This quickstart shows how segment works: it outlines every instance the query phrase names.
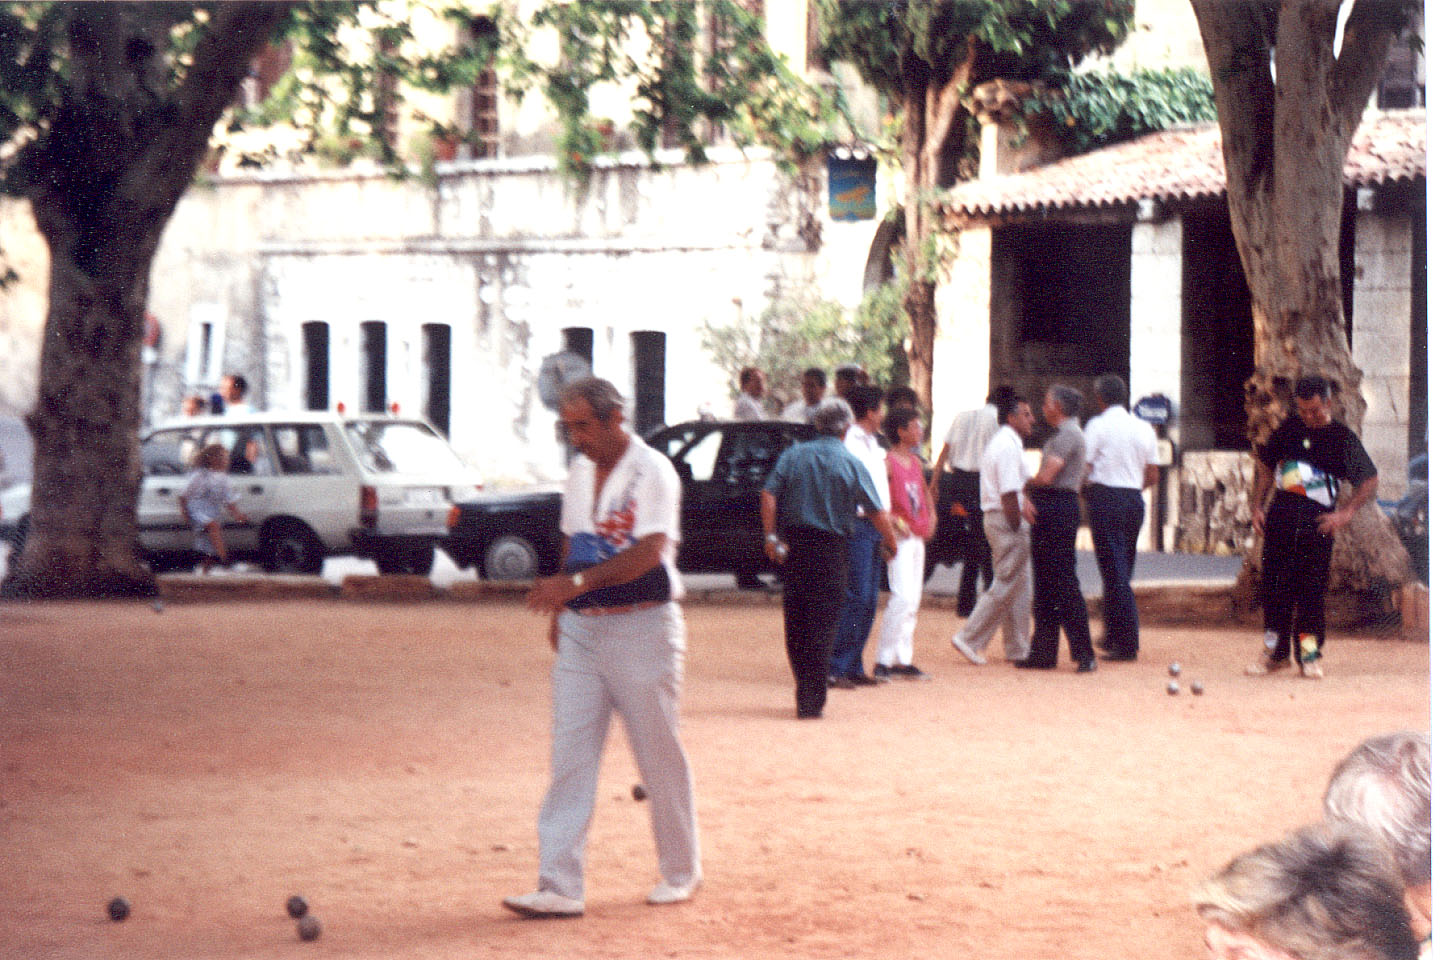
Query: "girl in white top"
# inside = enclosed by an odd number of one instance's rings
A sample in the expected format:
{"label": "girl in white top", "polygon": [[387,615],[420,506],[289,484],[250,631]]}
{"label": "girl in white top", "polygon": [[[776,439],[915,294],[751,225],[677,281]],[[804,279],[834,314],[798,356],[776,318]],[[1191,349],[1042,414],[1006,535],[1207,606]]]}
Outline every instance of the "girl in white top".
{"label": "girl in white top", "polygon": [[228,480],[229,454],[222,444],[212,443],[202,448],[196,456],[195,465],[178,499],[182,511],[195,533],[195,549],[202,554],[202,571],[208,574],[217,558],[222,565],[229,563],[223,536],[221,517],[227,511],[240,523],[249,523],[248,518],[237,508],[238,495],[233,492]]}

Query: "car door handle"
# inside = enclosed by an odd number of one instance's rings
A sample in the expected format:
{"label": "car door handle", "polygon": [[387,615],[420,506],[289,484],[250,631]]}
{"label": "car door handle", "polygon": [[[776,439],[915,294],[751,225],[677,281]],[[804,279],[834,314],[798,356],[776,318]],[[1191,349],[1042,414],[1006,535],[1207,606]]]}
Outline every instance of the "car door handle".
{"label": "car door handle", "polygon": [[157,495],[164,496],[168,496],[172,494],[172,490],[169,488],[161,487],[156,489]]}
{"label": "car door handle", "polygon": [[255,495],[261,495],[264,491],[264,487],[260,485],[253,485],[248,488],[248,493]]}

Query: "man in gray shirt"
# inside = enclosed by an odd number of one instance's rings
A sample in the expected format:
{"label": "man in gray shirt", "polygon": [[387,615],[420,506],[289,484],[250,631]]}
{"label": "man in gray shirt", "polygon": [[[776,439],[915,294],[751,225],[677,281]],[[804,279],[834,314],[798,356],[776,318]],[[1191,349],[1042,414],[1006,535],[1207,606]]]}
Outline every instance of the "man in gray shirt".
{"label": "man in gray shirt", "polygon": [[1097,669],[1090,635],[1088,614],[1076,572],[1075,542],[1080,518],[1078,493],[1086,464],[1086,442],[1077,418],[1084,398],[1076,389],[1059,384],[1049,387],[1042,406],[1042,415],[1056,431],[1043,447],[1041,464],[1037,474],[1028,481],[1025,489],[1038,514],[1032,528],[1032,558],[1035,586],[1033,598],[1033,630],[1029,656],[1016,662],[1018,668],[1053,669],[1057,664],[1059,632],[1063,626],[1077,672],[1088,673]]}

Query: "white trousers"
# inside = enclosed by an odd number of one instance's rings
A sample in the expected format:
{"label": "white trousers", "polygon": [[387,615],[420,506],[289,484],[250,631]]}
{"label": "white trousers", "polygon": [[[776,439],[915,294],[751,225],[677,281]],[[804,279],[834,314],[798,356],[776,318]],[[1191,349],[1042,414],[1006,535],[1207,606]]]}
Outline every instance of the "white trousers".
{"label": "white trousers", "polygon": [[1012,530],[1002,511],[987,511],[984,515],[984,531],[992,553],[994,580],[979,599],[964,626],[963,639],[977,654],[985,650],[997,628],[1002,632],[1006,658],[1013,661],[1027,658],[1029,651],[1029,629],[1033,593],[1030,551],[1030,525],[1022,520],[1019,530]]}
{"label": "white trousers", "polygon": [[551,783],[541,807],[538,826],[540,854],[539,888],[583,901],[585,844],[594,807],[600,763],[612,712],[619,713],[646,789],[661,875],[671,886],[684,887],[700,879],[700,861],[691,772],[679,736],[678,698],[682,680],[685,642],[684,622],[678,604],[670,603],[633,613],[588,617],[568,611],[559,614],[559,644],[553,672]]}
{"label": "white trousers", "polygon": [[925,542],[916,535],[898,540],[896,554],[888,563],[887,569],[890,591],[880,626],[875,663],[887,667],[910,665],[913,661],[914,636],[923,586],[925,555]]}

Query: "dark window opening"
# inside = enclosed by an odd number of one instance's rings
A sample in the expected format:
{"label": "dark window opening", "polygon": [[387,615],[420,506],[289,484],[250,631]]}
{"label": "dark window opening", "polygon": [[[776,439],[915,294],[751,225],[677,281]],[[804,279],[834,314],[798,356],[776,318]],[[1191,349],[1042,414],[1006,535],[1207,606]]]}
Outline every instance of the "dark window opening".
{"label": "dark window opening", "polygon": [[634,424],[637,434],[644,436],[664,424],[666,367],[665,362],[666,336],[663,332],[639,331],[632,333],[633,383],[635,401]]}
{"label": "dark window opening", "polygon": [[306,410],[327,410],[329,406],[329,349],[330,341],[328,324],[324,322],[308,322],[303,325],[304,360],[306,375]]}
{"label": "dark window opening", "polygon": [[361,323],[361,360],[362,408],[364,412],[382,413],[386,411],[387,395],[386,366],[387,360],[386,323],[379,321]]}
{"label": "dark window opening", "polygon": [[[497,74],[494,68],[488,66],[479,72],[469,91],[469,107],[466,119],[471,141],[468,147],[474,158],[494,158],[499,156],[498,85]],[[477,17],[470,23],[470,35],[472,42],[482,43],[486,46],[493,46],[497,31],[496,23],[488,17]]]}
{"label": "dark window opening", "polygon": [[424,346],[424,413],[431,423],[443,434],[448,436],[450,428],[451,388],[451,328],[444,324],[427,324],[422,327]]}
{"label": "dark window opening", "polygon": [[594,331],[590,328],[564,328],[562,332],[566,350],[584,359],[593,369],[594,353]]}

